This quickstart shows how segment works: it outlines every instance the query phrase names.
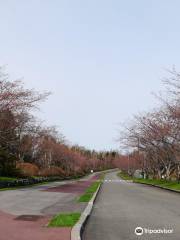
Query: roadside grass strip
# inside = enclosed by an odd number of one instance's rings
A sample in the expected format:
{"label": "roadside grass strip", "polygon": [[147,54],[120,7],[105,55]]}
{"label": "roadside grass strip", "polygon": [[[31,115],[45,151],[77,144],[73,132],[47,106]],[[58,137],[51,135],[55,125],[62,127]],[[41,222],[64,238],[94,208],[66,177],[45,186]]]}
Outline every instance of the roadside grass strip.
{"label": "roadside grass strip", "polygon": [[123,172],[120,172],[116,175],[118,176],[124,180],[131,180],[135,183],[142,183],[146,184],[151,185],[162,187],[168,189],[177,190],[175,191],[180,191],[180,183],[177,181],[173,181],[161,179],[140,179],[132,177],[127,174]]}
{"label": "roadside grass strip", "polygon": [[[58,181],[59,183],[59,181],[70,180],[74,180],[72,179],[76,180],[81,178],[83,176],[74,176],[68,179],[57,179],[50,181],[46,180],[39,182],[31,183],[33,184],[23,185],[11,186],[3,187],[0,185],[0,191],[13,190],[15,190],[23,188],[28,188],[30,187],[42,185]],[[18,180],[22,180],[21,178],[17,178],[7,177],[0,176],[0,184],[3,182],[8,182],[10,183]],[[40,179],[39,178],[38,176],[33,176],[32,178],[36,180]]]}
{"label": "roadside grass strip", "polygon": [[124,180],[131,180],[134,179],[127,174],[123,172],[120,172],[116,175],[119,177],[123,179]]}
{"label": "roadside grass strip", "polygon": [[0,176],[0,181],[14,181],[18,179],[19,178],[6,177]]}
{"label": "roadside grass strip", "polygon": [[97,190],[98,188],[101,184],[104,178],[104,174],[102,174],[100,178],[100,179],[93,183],[92,183],[90,187],[88,188],[87,189],[85,193],[79,197],[78,202],[89,202],[93,196],[93,195]]}
{"label": "roadside grass strip", "polygon": [[26,185],[22,186],[24,185],[20,186],[8,187],[4,188],[0,188],[0,191],[15,190],[26,188],[35,187],[33,186],[38,186],[43,185],[51,183],[47,181],[44,182],[38,183]]}
{"label": "roadside grass strip", "polygon": [[93,182],[89,188],[88,188],[84,194],[79,197],[78,202],[89,202],[91,199],[93,195],[94,194],[101,183],[102,182],[94,182],[94,184]]}
{"label": "roadside grass strip", "polygon": [[149,179],[133,179],[133,182],[138,183],[142,183],[149,184],[153,185],[158,186],[169,189],[176,190],[180,191],[180,183],[177,182],[179,181],[171,181],[165,180]]}
{"label": "roadside grass strip", "polygon": [[70,227],[74,226],[79,219],[81,215],[82,214],[75,212],[77,213],[67,213],[59,214],[52,218],[53,219],[49,222],[48,227]]}

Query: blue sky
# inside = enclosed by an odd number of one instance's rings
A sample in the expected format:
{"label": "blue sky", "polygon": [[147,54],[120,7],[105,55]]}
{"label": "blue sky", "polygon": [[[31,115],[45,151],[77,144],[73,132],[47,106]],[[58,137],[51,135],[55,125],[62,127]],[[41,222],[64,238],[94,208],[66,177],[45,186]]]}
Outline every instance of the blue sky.
{"label": "blue sky", "polygon": [[113,0],[109,1],[103,0],[30,0],[0,0],[0,27],[1,31],[0,50],[0,65],[7,65],[7,70],[12,78],[23,77],[27,87],[32,87],[40,90],[49,90],[53,92],[48,101],[41,105],[41,111],[35,114],[49,125],[57,125],[70,141],[96,150],[118,148],[118,144],[114,141],[118,135],[118,122],[124,122],[135,113],[148,110],[156,106],[156,101],[150,92],[162,90],[161,79],[167,75],[165,69],[174,66],[180,71],[180,63],[179,59],[180,51],[179,45],[180,41],[180,33],[179,29],[180,19],[180,0],[135,0]]}

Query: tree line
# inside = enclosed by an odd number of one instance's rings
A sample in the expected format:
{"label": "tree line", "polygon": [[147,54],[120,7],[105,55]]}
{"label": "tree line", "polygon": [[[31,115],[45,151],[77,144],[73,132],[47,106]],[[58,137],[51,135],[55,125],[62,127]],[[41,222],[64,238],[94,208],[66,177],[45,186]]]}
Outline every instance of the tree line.
{"label": "tree line", "polygon": [[124,126],[119,139],[121,145],[130,152],[124,156],[125,159],[119,163],[122,168],[132,174],[137,169],[141,169],[144,177],[163,178],[168,179],[175,178],[180,181],[180,73],[173,68],[171,71],[168,71],[169,77],[162,80],[165,87],[164,92],[156,95],[158,106],[152,111],[136,115],[129,123]]}
{"label": "tree line", "polygon": [[5,74],[3,68],[0,68],[0,176],[31,176],[35,175],[46,176],[52,176],[61,175],[66,176],[81,175],[86,173],[93,169],[94,171],[107,169],[114,167],[114,162],[118,157],[118,153],[114,151],[103,151],[101,152],[93,151],[77,145],[70,145],[63,135],[59,133],[56,127],[48,126],[44,126],[41,121],[37,120],[32,111],[39,108],[39,103],[47,99],[50,94],[49,92],[40,93],[33,89],[26,89],[22,81],[10,81],[8,74]]}

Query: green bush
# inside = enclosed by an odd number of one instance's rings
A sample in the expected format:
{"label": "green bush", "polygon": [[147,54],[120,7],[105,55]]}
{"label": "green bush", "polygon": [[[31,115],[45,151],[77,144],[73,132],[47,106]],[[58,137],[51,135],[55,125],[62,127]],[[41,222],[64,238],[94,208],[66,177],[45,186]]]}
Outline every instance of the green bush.
{"label": "green bush", "polygon": [[16,158],[14,154],[10,153],[7,149],[3,148],[0,148],[0,175],[3,176],[13,176],[11,177],[19,175],[19,171],[20,170],[16,169]]}

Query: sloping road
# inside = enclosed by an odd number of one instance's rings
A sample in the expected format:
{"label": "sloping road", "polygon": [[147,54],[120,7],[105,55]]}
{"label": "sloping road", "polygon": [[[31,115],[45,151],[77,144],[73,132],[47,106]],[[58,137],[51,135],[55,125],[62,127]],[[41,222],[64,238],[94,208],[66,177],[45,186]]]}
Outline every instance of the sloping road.
{"label": "sloping road", "polygon": [[[117,172],[106,174],[105,180],[99,193],[92,213],[88,221],[83,234],[83,240],[133,240],[139,239],[146,240],[153,239],[158,240],[162,239],[165,240],[180,240],[180,194],[171,192],[148,186],[128,182],[121,180],[116,176]],[[144,228],[152,230],[164,229],[173,230],[173,233],[146,233]],[[144,232],[140,237],[135,234],[135,227],[142,227]]]}
{"label": "sloping road", "polygon": [[[21,188],[14,190],[0,191],[0,211],[6,212],[10,214],[19,215],[27,214],[36,215],[54,215],[59,212],[68,211],[80,211],[85,208],[83,204],[79,205],[75,203],[75,198],[79,194],[75,192],[71,188],[70,191],[59,191],[53,190],[51,193],[47,190],[63,186],[68,187],[69,184],[76,183],[79,181],[75,180],[67,180],[65,181],[53,182],[41,185],[37,185],[30,187],[25,188]],[[83,181],[87,181],[96,174],[91,174],[80,179]]]}
{"label": "sloping road", "polygon": [[79,203],[75,200],[79,195],[83,193],[88,186],[97,178],[95,173],[78,180],[65,181],[59,182],[55,182],[42,185],[25,188],[21,188],[14,190],[0,191],[0,240],[70,240],[71,227],[52,228],[45,227],[50,220],[52,216],[58,213],[67,212],[81,212],[87,204],[85,203]]}

